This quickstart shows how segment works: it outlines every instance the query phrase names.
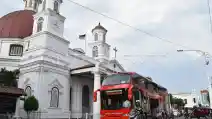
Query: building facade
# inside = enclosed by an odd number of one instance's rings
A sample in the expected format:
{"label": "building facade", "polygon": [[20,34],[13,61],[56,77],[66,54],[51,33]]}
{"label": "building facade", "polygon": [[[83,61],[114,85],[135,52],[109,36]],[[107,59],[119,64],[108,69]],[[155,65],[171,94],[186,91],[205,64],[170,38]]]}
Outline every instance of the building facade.
{"label": "building facade", "polygon": [[201,105],[204,106],[210,106],[209,99],[209,94],[208,90],[202,90],[200,91],[201,99]]}
{"label": "building facade", "polygon": [[[65,17],[60,14],[60,7],[64,0],[24,0],[25,9],[9,13],[1,18],[0,19],[0,68],[5,68],[8,70],[20,69],[20,75],[18,81],[18,87],[24,89],[28,97],[29,96],[33,95],[38,99],[39,103],[40,118],[61,119],[68,119],[71,114],[71,118],[82,118],[84,113],[93,113],[95,118],[99,118],[94,115],[99,115],[100,111],[100,96],[97,102],[93,103],[93,91],[101,87],[101,81],[106,75],[111,74],[115,71],[121,72],[125,71],[118,61],[110,58],[110,45],[106,43],[106,38],[107,31],[100,23],[90,31],[93,33],[93,42],[89,43],[90,48],[92,48],[92,56],[87,56],[80,48],[74,49],[69,48],[70,41],[63,37]],[[18,99],[16,109],[16,117],[22,117],[26,114],[23,108],[23,101]]]}
{"label": "building facade", "polygon": [[191,93],[176,93],[171,95],[173,95],[173,97],[179,98],[184,100],[185,106],[183,107],[193,108],[194,106],[198,106],[198,103],[199,101],[196,95]]}

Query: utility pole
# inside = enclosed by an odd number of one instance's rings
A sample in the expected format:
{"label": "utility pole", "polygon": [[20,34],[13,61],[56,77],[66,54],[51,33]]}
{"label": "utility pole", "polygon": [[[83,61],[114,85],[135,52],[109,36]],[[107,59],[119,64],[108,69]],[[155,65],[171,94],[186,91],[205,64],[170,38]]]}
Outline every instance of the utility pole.
{"label": "utility pole", "polygon": [[208,52],[206,52],[199,50],[177,50],[177,52],[193,52],[200,53],[204,58],[204,62],[205,60],[204,65],[206,76],[208,80],[208,88],[210,100],[210,106],[212,109],[212,84],[210,76],[208,76],[207,71],[207,67],[209,64],[210,63],[208,59],[212,57]]}

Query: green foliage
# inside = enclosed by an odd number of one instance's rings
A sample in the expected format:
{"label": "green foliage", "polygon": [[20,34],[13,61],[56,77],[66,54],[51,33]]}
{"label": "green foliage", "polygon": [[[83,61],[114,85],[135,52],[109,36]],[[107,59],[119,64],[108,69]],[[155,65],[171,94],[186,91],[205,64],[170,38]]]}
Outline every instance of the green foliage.
{"label": "green foliage", "polygon": [[33,111],[37,111],[39,107],[39,103],[37,99],[33,96],[31,96],[27,98],[24,103],[24,110],[28,113],[32,112]]}
{"label": "green foliage", "polygon": [[171,105],[175,104],[173,102],[173,98],[172,94],[169,94],[170,101]]}
{"label": "green foliage", "polygon": [[170,102],[173,106],[175,103],[178,107],[183,106],[185,105],[183,99],[179,98],[176,98],[171,95],[173,94],[169,94]]}
{"label": "green foliage", "polygon": [[2,68],[0,71],[0,85],[9,86],[13,87],[17,87],[17,80],[16,79],[18,78],[20,71],[19,70],[9,71],[5,69],[7,68]]}
{"label": "green foliage", "polygon": [[177,98],[173,98],[173,103],[177,105],[178,106],[184,106],[185,105],[183,99]]}

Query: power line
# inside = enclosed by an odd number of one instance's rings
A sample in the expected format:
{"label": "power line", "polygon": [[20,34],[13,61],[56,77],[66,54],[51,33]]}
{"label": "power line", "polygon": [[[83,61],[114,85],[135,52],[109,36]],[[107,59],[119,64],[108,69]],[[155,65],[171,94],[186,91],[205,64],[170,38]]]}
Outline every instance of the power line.
{"label": "power line", "polygon": [[181,44],[175,43],[171,41],[161,37],[157,36],[145,31],[140,29],[128,24],[123,22],[119,20],[104,14],[90,8],[86,6],[80,4],[71,0],[67,0],[70,2],[85,9],[100,15],[107,18],[112,20],[123,25],[131,28],[135,30],[143,33],[151,37],[153,37],[165,42],[175,45],[177,45],[183,47],[187,49],[194,49],[187,46],[185,46]]}

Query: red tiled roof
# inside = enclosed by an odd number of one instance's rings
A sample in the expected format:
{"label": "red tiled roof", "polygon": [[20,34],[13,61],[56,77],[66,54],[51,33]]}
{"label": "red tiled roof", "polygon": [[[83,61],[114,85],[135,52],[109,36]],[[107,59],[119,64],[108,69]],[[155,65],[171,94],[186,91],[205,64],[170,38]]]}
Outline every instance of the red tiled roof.
{"label": "red tiled roof", "polygon": [[0,86],[0,94],[6,94],[19,95],[19,96],[24,95],[24,90],[19,88],[12,87]]}
{"label": "red tiled roof", "polygon": [[208,93],[208,90],[202,90],[199,92],[204,93]]}
{"label": "red tiled roof", "polygon": [[0,38],[24,38],[31,35],[32,33],[34,20],[33,19],[33,14],[35,14],[35,12],[30,10],[19,10],[21,11],[16,11],[8,14],[0,18]]}

